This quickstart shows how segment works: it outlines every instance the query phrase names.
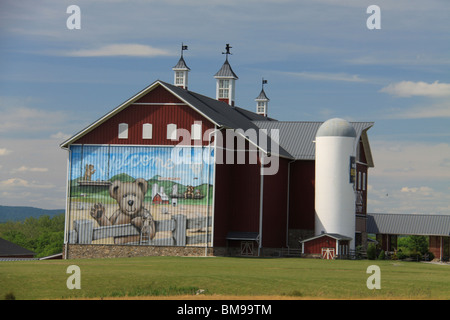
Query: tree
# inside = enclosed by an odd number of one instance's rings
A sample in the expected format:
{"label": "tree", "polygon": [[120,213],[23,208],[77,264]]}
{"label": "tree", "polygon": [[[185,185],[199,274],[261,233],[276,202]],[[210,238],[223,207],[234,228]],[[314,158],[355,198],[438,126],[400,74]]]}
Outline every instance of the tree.
{"label": "tree", "polygon": [[399,247],[403,247],[404,248],[408,251],[412,253],[419,253],[423,255],[427,253],[429,249],[428,246],[428,240],[426,236],[424,236],[412,235],[407,237],[401,238],[399,240]]}
{"label": "tree", "polygon": [[36,253],[37,257],[41,257],[60,253],[62,250],[64,238],[64,213],[51,218],[45,214],[37,219],[33,217],[26,218],[24,221],[10,222],[0,224],[0,237],[4,238],[4,239]]}

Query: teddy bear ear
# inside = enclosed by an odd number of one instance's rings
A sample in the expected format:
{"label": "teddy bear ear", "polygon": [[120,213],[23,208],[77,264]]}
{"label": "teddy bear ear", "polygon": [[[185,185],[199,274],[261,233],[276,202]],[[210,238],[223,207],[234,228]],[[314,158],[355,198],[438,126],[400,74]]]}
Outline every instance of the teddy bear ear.
{"label": "teddy bear ear", "polygon": [[110,196],[115,199],[117,199],[118,194],[121,183],[118,179],[111,184],[111,185],[109,189]]}
{"label": "teddy bear ear", "polygon": [[144,195],[145,195],[148,189],[148,184],[146,180],[142,178],[139,178],[135,180],[135,182],[142,191]]}

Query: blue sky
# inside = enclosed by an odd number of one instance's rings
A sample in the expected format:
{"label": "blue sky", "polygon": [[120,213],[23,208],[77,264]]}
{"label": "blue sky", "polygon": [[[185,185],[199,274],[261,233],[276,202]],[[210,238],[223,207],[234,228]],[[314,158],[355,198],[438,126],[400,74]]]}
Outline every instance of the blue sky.
{"label": "blue sky", "polygon": [[[250,0],[246,1],[186,0],[151,1],[137,0],[58,1],[2,0],[0,4],[0,205],[27,205],[45,208],[64,208],[67,153],[59,148],[59,143],[99,118],[157,79],[173,83],[173,68],[179,57],[181,42],[189,46],[184,58],[190,68],[189,89],[212,97],[216,95],[214,74],[220,69],[225,57],[221,54],[228,42],[232,47],[229,60],[237,76],[236,105],[255,111],[255,97],[259,94],[262,78],[269,80],[264,90],[270,99],[268,115],[279,120],[324,121],[333,117],[341,117],[351,121],[375,121],[375,126],[368,131],[375,165],[369,172],[369,212],[450,214],[450,2],[446,0],[340,0]],[[70,15],[66,11],[70,5],[78,5],[81,10],[81,29],[68,30],[66,22]],[[378,5],[381,11],[381,29],[369,30],[365,22],[372,15],[366,12],[369,5]]]}

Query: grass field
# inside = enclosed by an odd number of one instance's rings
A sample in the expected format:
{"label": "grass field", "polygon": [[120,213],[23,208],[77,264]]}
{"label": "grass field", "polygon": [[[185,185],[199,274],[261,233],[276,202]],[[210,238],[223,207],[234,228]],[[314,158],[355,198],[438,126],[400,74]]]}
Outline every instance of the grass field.
{"label": "grass field", "polygon": [[[131,297],[165,299],[191,298],[196,299],[259,299],[450,299],[450,265],[440,265],[410,262],[360,260],[356,261],[336,260],[321,260],[290,258],[272,258],[268,259],[212,257],[142,257],[138,258],[31,261],[13,262],[0,262],[0,299],[13,296],[17,299],[47,299],[112,298],[123,299]],[[381,272],[381,289],[368,290],[366,282],[371,274],[365,273],[369,265],[379,265]],[[66,273],[68,265],[78,265],[81,271],[81,289],[68,289],[66,283],[71,274]],[[194,295],[199,290],[204,290],[201,295]]]}

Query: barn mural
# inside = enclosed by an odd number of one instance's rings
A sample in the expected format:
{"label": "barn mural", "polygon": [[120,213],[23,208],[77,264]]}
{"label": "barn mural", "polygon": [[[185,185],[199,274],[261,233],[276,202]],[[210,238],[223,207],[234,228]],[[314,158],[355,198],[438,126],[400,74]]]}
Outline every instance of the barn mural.
{"label": "barn mural", "polygon": [[213,149],[208,147],[176,146],[167,146],[156,147],[152,146],[70,145],[69,210],[66,229],[68,243],[91,244],[119,244],[175,246],[210,246],[211,238],[214,164],[213,157]]}

